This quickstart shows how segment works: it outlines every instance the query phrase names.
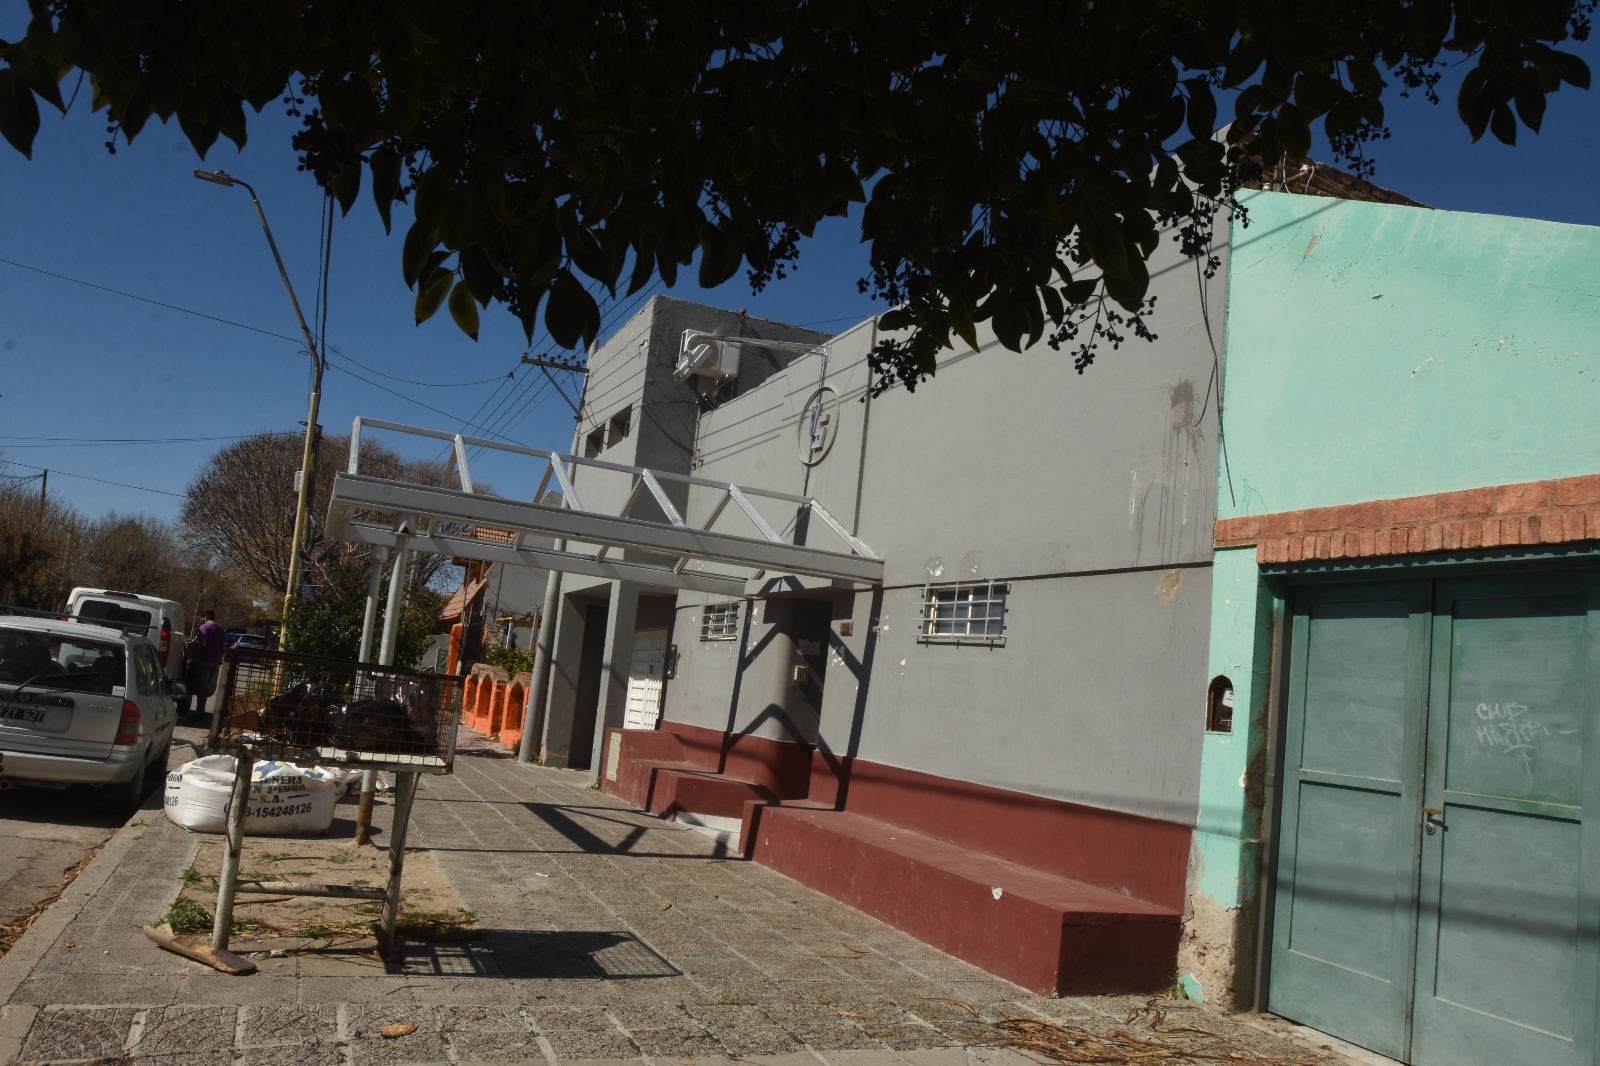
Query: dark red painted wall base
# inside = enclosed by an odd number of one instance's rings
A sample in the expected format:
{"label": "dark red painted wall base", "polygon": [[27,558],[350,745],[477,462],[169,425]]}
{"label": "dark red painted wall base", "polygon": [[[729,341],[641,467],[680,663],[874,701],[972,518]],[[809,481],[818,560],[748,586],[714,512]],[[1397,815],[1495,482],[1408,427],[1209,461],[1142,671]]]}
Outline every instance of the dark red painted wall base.
{"label": "dark red painted wall base", "polygon": [[[605,789],[652,813],[671,818],[680,810],[726,817],[740,817],[748,800],[771,802],[805,796],[808,781],[810,748],[760,737],[731,735],[677,723],[663,722],[658,730],[610,730],[607,736],[607,774],[603,777]],[[621,743],[615,780],[609,774],[609,752],[613,743]]]}
{"label": "dark red painted wall base", "polygon": [[1007,862],[887,823],[844,812],[768,806],[759,812],[752,849],[755,860],[986,970],[1041,994],[1100,994],[1155,991],[1171,984],[1180,932],[1181,914],[1100,888]]}
{"label": "dark red painted wall base", "polygon": [[1179,938],[1190,831],[1187,827],[836,756],[807,747],[664,722],[659,731],[615,730],[619,746],[615,777],[602,776],[606,789],[646,810],[670,817],[681,811],[742,818],[741,848],[747,856],[1034,992],[1069,994],[1157,991],[1171,984]]}

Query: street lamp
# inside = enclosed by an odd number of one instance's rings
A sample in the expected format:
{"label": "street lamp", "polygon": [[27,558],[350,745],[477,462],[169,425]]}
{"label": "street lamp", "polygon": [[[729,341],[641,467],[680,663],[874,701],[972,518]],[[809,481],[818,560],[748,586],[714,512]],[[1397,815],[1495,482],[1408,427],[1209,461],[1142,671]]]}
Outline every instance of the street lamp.
{"label": "street lamp", "polygon": [[307,523],[308,499],[315,470],[315,437],[324,364],[314,343],[255,190],[248,183],[221,170],[211,171],[196,168],[193,175],[198,179],[226,187],[241,186],[249,193],[291,303],[313,364],[313,374],[291,546],[288,580],[285,593],[283,615],[286,623],[289,605],[298,596],[301,572],[300,551]]}

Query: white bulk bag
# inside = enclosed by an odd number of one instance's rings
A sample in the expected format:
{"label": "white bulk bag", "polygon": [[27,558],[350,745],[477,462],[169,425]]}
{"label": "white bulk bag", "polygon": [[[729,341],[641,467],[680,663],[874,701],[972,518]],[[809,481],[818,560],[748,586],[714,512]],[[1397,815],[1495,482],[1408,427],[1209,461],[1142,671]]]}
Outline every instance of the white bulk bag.
{"label": "white bulk bag", "polygon": [[[259,761],[254,764],[243,828],[248,835],[287,835],[323,833],[330,827],[336,804],[344,788],[345,772],[321,767],[305,768],[285,762]],[[170,821],[194,832],[215,833],[225,832],[228,805],[235,778],[236,759],[228,755],[213,755],[197,759],[167,775],[164,808]]]}

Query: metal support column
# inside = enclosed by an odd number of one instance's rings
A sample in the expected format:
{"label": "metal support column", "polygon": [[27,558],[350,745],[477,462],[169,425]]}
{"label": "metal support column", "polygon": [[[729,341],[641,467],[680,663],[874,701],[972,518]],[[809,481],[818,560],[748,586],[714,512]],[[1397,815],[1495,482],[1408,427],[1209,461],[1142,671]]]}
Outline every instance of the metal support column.
{"label": "metal support column", "polygon": [[[370,660],[373,633],[384,564],[389,555],[388,549],[380,546],[374,549],[369,571],[367,595],[358,653],[359,660],[366,663]],[[376,789],[376,770],[368,769],[362,773],[356,823],[356,843],[361,846],[370,842],[370,827]]]}
{"label": "metal support column", "polygon": [[398,959],[402,952],[394,934],[398,916],[409,817],[417,788],[419,775],[413,772],[405,772],[397,775],[395,806],[390,845],[390,871],[385,893],[377,939],[380,952],[386,959]]}
{"label": "metal support column", "polygon": [[254,758],[248,749],[242,749],[236,757],[236,771],[227,811],[226,844],[219,884],[211,942],[213,948],[224,950],[228,948],[231,931],[231,920],[244,836],[243,825],[247,811]]}

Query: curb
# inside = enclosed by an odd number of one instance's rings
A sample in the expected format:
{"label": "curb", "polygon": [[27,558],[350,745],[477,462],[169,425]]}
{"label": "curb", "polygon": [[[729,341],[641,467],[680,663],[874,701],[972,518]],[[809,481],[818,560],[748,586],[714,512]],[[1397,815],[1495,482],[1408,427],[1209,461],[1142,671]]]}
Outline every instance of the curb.
{"label": "curb", "polygon": [[32,924],[0,960],[0,1004],[8,1004],[17,989],[29,976],[66,928],[113,875],[124,858],[148,826],[137,823],[151,814],[162,816],[162,790],[155,790],[129,820],[100,846],[88,864],[62,893]]}

